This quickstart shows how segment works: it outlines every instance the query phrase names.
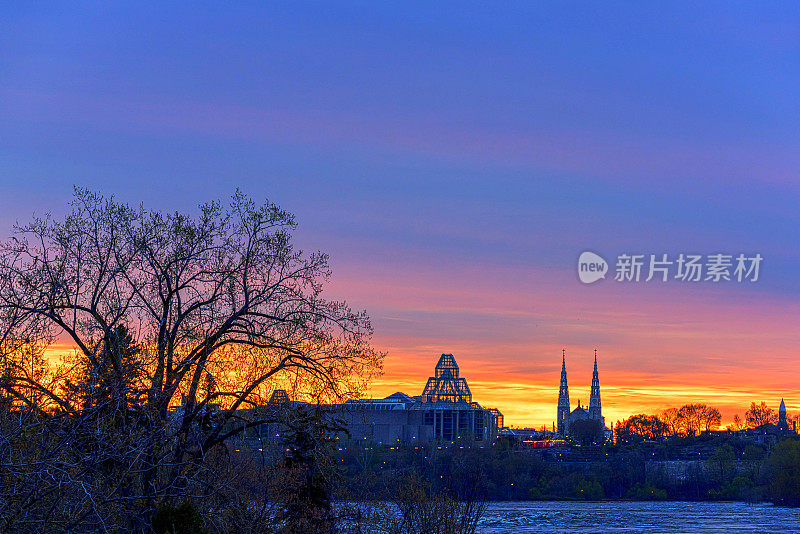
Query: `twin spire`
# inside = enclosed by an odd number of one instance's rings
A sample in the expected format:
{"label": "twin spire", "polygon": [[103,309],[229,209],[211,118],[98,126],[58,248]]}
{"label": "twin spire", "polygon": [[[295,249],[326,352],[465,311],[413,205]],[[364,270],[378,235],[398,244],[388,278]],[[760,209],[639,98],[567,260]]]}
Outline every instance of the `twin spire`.
{"label": "twin spire", "polygon": [[[568,435],[571,416],[566,366],[565,359],[565,349],[562,349],[562,364],[557,413],[558,431],[562,436]],[[603,420],[601,408],[601,401],[599,379],[597,363],[597,348],[594,351],[594,365],[591,385],[588,418],[596,420]]]}

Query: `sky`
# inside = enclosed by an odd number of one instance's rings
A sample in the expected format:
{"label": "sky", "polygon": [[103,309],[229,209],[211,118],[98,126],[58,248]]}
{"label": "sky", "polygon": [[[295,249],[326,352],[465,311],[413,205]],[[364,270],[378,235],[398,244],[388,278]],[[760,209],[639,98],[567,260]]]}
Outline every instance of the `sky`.
{"label": "sky", "polygon": [[[597,353],[606,421],[699,401],[721,408],[725,422],[755,401],[800,411],[800,209],[800,3],[563,3],[521,2],[487,3],[243,2],[235,6],[161,2],[156,5],[73,1],[60,3],[6,3],[0,6],[0,236],[7,238],[14,223],[45,212],[63,213],[75,184],[156,209],[196,212],[197,204],[228,196],[237,188],[257,199],[268,198],[298,216],[297,244],[304,249],[329,252],[334,274],[324,294],[369,312],[375,328],[373,345],[388,352],[383,374],[365,395],[419,394],[441,353],[454,353],[478,403],[501,410],[510,426],[550,426],[555,418],[562,348],[566,353],[572,403],[588,401],[594,349]],[[763,256],[757,282],[615,282],[613,270],[620,254],[666,254],[673,259],[682,253]],[[576,260],[587,249],[607,259],[611,273],[592,285],[579,282]]]}

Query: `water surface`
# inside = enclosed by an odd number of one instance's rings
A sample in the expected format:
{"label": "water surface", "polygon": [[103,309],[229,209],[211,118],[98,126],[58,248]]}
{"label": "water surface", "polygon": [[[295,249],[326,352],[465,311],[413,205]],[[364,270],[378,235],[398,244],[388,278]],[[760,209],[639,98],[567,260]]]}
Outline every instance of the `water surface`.
{"label": "water surface", "polygon": [[490,503],[486,514],[481,521],[478,532],[482,534],[495,534],[537,532],[552,533],[645,533],[649,534],[740,533],[800,533],[800,509],[789,509],[763,504],[752,505],[743,503],[707,502],[702,503],[688,502],[546,502],[500,502]]}

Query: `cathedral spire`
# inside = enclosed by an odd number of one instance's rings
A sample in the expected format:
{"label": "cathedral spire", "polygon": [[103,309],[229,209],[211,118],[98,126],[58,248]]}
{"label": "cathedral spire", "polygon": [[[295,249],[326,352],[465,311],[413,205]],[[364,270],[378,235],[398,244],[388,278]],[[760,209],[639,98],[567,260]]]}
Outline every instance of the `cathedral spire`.
{"label": "cathedral spire", "polygon": [[565,437],[568,432],[568,421],[570,413],[570,407],[568,387],[566,367],[565,366],[565,349],[562,349],[562,366],[559,393],[557,413],[557,423],[558,433]]}
{"label": "cathedral spire", "polygon": [[785,403],[782,397],[779,409],[779,421],[778,425],[779,429],[783,431],[787,431],[788,429],[787,415]]}
{"label": "cathedral spire", "polygon": [[601,409],[601,402],[599,380],[597,364],[597,349],[594,350],[594,367],[593,371],[590,396],[589,415],[589,419],[602,420]]}

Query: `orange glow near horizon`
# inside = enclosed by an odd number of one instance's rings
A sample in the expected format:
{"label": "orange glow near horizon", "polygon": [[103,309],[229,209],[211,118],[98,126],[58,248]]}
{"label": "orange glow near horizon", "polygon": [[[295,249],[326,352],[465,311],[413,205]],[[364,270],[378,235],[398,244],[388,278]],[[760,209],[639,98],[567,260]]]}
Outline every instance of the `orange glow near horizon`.
{"label": "orange glow near horizon", "polygon": [[[376,332],[373,344],[388,352],[383,376],[374,381],[367,396],[381,397],[399,391],[419,396],[441,353],[453,353],[472,391],[474,402],[503,411],[507,425],[515,427],[550,427],[555,419],[562,351],[565,347],[572,408],[588,403],[594,351],[597,347],[603,414],[608,425],[637,413],[653,413],[688,403],[706,403],[721,410],[723,429],[738,414],[743,417],[751,402],[765,402],[776,410],[782,397],[790,414],[800,410],[800,397],[795,378],[800,372],[800,360],[795,356],[800,343],[800,305],[790,299],[749,293],[720,293],[718,286],[627,286],[606,282],[600,287],[585,287],[559,273],[520,274],[503,267],[489,273],[454,272],[452,280],[439,281],[433,273],[386,273],[380,277],[338,278],[334,293],[350,296],[350,302],[381,302],[373,316]],[[510,291],[508,280],[524,280]]]}
{"label": "orange glow near horizon", "polygon": [[[745,295],[737,299],[724,298],[705,288],[657,293],[649,289],[614,295],[618,287],[592,288],[559,285],[563,289],[507,291],[501,287],[504,277],[496,276],[495,286],[475,284],[464,290],[469,277],[460,276],[460,284],[434,283],[420,275],[388,279],[380,278],[337,279],[330,293],[349,296],[349,302],[380,302],[370,312],[375,328],[374,347],[387,351],[383,375],[373,380],[365,397],[383,397],[398,391],[419,396],[441,353],[453,353],[477,403],[502,411],[508,427],[551,427],[555,418],[562,351],[565,347],[572,408],[588,403],[594,351],[597,347],[603,411],[607,426],[637,413],[657,413],[667,408],[700,402],[719,408],[723,415],[722,428],[729,424],[736,413],[742,416],[752,402],[764,401],[776,410],[782,397],[790,414],[800,411],[800,395],[793,379],[800,373],[800,361],[795,356],[800,337],[796,324],[800,314],[799,303],[774,298],[768,301]],[[72,348],[66,343],[47,349],[51,359]],[[540,279],[530,282],[530,286],[553,287]]]}
{"label": "orange glow near horizon", "polygon": [[[644,374],[629,373],[618,369],[604,369],[602,354],[598,354],[604,417],[608,425],[637,413],[657,413],[667,408],[693,402],[702,402],[719,408],[723,414],[723,427],[730,422],[734,414],[742,416],[751,402],[764,400],[776,410],[780,399],[784,398],[789,412],[800,411],[800,395],[773,386],[770,374],[752,374],[749,378],[755,380],[751,387],[729,386],[709,383],[706,376],[693,374],[676,374],[671,377],[674,382]],[[475,401],[486,407],[498,408],[505,416],[506,425],[514,427],[551,427],[554,421],[560,371],[560,351],[554,354],[548,372],[499,372],[495,365],[470,358],[468,351],[455,352],[462,376],[466,378]],[[427,378],[433,375],[435,365],[440,354],[434,353],[421,355],[391,350],[384,364],[384,374],[373,381],[365,396],[383,397],[399,391],[413,396],[421,394]],[[594,352],[587,348],[579,356],[568,357],[571,408],[588,403]],[[45,354],[52,361],[59,361],[61,356],[73,350],[73,346],[62,343],[50,346]]]}

